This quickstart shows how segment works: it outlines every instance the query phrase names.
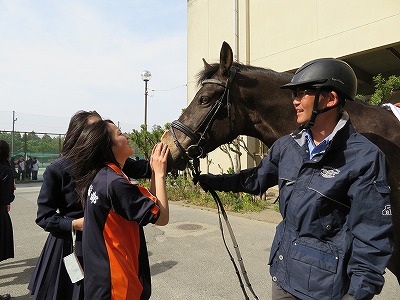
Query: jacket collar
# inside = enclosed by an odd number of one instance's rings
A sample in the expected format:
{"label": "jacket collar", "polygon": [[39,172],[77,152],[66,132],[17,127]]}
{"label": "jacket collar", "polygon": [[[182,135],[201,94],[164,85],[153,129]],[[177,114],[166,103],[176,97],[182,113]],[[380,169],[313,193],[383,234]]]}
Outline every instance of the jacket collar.
{"label": "jacket collar", "polygon": [[[344,132],[343,133],[347,132],[346,137],[350,136],[354,131],[354,128],[352,127],[350,119],[348,113],[345,111],[343,111],[340,120],[339,120],[330,136],[332,136],[332,140],[331,142],[334,140],[337,135],[341,135],[340,132]],[[307,144],[306,129],[302,129],[301,131],[292,133],[290,134],[292,137],[300,147],[302,147]],[[346,131],[345,128],[349,128]]]}

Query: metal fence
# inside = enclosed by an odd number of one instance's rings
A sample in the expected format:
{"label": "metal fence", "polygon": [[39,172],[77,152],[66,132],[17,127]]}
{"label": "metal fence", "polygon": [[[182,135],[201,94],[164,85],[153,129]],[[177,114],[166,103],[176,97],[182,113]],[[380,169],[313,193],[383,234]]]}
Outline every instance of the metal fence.
{"label": "metal fence", "polygon": [[[33,132],[27,132],[9,131],[5,130],[0,132],[0,139],[8,142],[11,149],[10,157],[11,155],[11,163],[14,164],[15,170],[18,175],[17,179],[22,180],[27,179],[31,179],[30,172],[31,165],[30,161],[36,159],[39,163],[39,169],[38,176],[40,179],[45,168],[56,159],[60,157],[60,153],[64,138],[64,134]],[[18,165],[20,161],[24,161],[25,169],[25,174],[19,174]]]}

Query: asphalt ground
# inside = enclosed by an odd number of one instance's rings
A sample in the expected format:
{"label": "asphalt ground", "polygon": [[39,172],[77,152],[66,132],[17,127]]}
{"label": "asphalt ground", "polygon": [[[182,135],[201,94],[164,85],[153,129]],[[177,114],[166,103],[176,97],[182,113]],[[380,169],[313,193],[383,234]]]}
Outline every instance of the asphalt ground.
{"label": "asphalt ground", "polygon": [[[170,224],[164,227],[148,226],[145,229],[151,269],[153,291],[151,300],[200,300],[244,299],[234,268],[224,246],[219,227],[217,211],[213,210],[192,207],[172,202],[170,209],[171,213]],[[30,278],[47,236],[45,232],[34,223],[36,215],[36,202],[41,183],[19,184],[16,193],[16,198],[10,210],[14,228],[15,258],[0,262],[0,294],[10,293],[14,299],[22,300],[31,299],[27,286]],[[271,299],[271,282],[267,262],[276,224],[276,214],[266,211],[261,213],[242,215],[229,213],[229,219],[234,230],[250,281],[259,299]],[[400,287],[392,274],[388,272],[385,276],[386,284],[381,294],[373,299],[399,300]],[[226,239],[232,253],[236,257],[229,235],[225,227]],[[254,299],[249,292],[250,299]]]}

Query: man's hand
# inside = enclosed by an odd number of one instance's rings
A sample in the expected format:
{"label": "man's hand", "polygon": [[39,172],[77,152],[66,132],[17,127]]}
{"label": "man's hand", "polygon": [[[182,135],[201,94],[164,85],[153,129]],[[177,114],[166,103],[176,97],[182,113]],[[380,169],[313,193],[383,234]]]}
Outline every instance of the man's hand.
{"label": "man's hand", "polygon": [[209,188],[207,183],[208,183],[210,176],[206,174],[202,174],[197,177],[193,179],[194,184],[196,185],[198,182],[199,184],[205,192],[208,192]]}

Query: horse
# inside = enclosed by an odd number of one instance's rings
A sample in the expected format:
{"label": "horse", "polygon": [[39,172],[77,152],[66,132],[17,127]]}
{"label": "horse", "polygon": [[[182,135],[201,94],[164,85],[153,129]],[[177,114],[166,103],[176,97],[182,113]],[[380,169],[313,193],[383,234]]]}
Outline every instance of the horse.
{"label": "horse", "polygon": [[[198,75],[198,82],[201,86],[192,101],[178,119],[172,122],[170,130],[162,137],[162,142],[168,144],[170,151],[168,162],[169,169],[184,170],[191,158],[201,158],[221,145],[232,141],[240,135],[250,136],[261,140],[268,148],[279,138],[296,130],[299,126],[296,122],[296,116],[290,91],[281,89],[281,85],[290,82],[293,74],[286,72],[277,72],[270,69],[234,63],[232,50],[228,43],[223,42],[220,53],[220,63],[208,64],[203,58],[204,68]],[[357,132],[362,134],[375,144],[385,153],[390,167],[388,179],[391,190],[391,205],[394,233],[394,244],[393,253],[388,268],[397,278],[400,285],[400,124],[393,113],[381,107],[367,105],[357,101],[347,101],[344,108],[349,113],[351,121]]]}

